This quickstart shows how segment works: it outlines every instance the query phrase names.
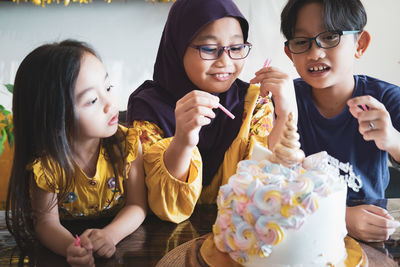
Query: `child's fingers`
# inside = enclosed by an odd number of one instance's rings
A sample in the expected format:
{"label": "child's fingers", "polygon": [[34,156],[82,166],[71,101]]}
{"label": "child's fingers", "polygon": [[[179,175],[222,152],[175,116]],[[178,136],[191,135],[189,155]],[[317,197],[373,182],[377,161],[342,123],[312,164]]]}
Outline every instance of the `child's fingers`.
{"label": "child's fingers", "polygon": [[365,241],[372,242],[387,240],[399,223],[396,221],[388,219],[388,214],[386,210],[377,206],[371,205],[363,205],[358,207],[362,213],[359,221],[358,219],[356,229],[352,230],[353,235],[355,232],[357,237]]}
{"label": "child's fingers", "polygon": [[[93,249],[93,245],[89,237],[91,232],[92,231],[88,231],[87,234],[85,230],[85,233],[80,236],[81,247],[83,247],[88,250],[92,250]],[[88,229],[91,230],[93,229]]]}
{"label": "child's fingers", "polygon": [[281,74],[286,72],[283,72],[280,68],[273,66],[268,67],[262,68],[255,73],[256,76],[263,73],[277,73]]}
{"label": "child's fingers", "polygon": [[88,237],[89,239],[90,237],[90,241],[93,247],[93,251],[97,251],[103,244],[104,243],[104,239],[99,229],[91,229],[93,230]]}
{"label": "child's fingers", "polygon": [[215,114],[212,109],[208,108],[209,107],[199,106],[194,106],[188,111],[188,115],[191,116],[195,115],[200,116],[202,116],[210,118],[214,118],[215,116]]}
{"label": "child's fingers", "polygon": [[355,117],[357,120],[358,118],[363,111],[364,110],[361,110],[357,105],[353,106],[354,105],[350,106],[349,105],[349,110],[353,117]]}
{"label": "child's fingers", "polygon": [[261,83],[263,80],[272,78],[286,80],[290,80],[290,76],[286,73],[281,71],[280,70],[275,68],[270,67],[265,70],[259,71],[255,73],[256,76],[250,80],[250,83],[254,84],[259,83]]}
{"label": "child's fingers", "polygon": [[67,252],[68,256],[69,254],[71,258],[80,258],[88,254],[88,250],[82,247],[70,246]]}
{"label": "child's fingers", "polygon": [[369,212],[377,215],[385,217],[388,212],[387,211],[387,210],[375,205],[363,205],[363,208]]}
{"label": "child's fingers", "polygon": [[[359,130],[362,135],[366,134],[369,131],[375,131],[375,132],[380,129],[382,129],[383,125],[382,125],[381,121],[377,120],[367,120],[365,121],[360,121],[359,124]],[[379,135],[380,135],[380,133],[376,133]],[[375,133],[374,136],[376,136]]]}
{"label": "child's fingers", "polygon": [[384,216],[384,217],[390,220],[395,220],[395,218],[388,213]]}
{"label": "child's fingers", "polygon": [[[364,234],[366,235],[365,240],[369,242],[377,242],[385,240],[387,240],[391,234],[393,234],[397,227],[391,227],[394,225],[389,225],[382,222],[378,223],[376,222],[381,220],[376,220],[375,223],[377,224],[369,224]],[[392,221],[395,222],[397,221]],[[378,224],[380,225],[375,225]]]}
{"label": "child's fingers", "polygon": [[268,73],[269,75],[268,69],[264,69],[255,73],[255,77],[250,80],[250,83],[253,84],[257,84],[262,82],[263,80],[268,78]]}
{"label": "child's fingers", "polygon": [[382,108],[371,108],[368,110],[359,112],[359,114],[358,118],[362,120],[373,120],[380,119],[383,117],[388,115],[388,113],[385,107],[383,105]]}
{"label": "child's fingers", "polygon": [[249,81],[250,83],[251,84],[256,84],[260,82],[257,76],[253,78]]}
{"label": "child's fingers", "polygon": [[105,257],[108,258],[112,256],[115,252],[116,249],[115,246],[109,238],[100,230],[95,230],[97,231],[93,231],[90,237],[92,242],[93,242],[93,249],[96,254],[101,257]]}
{"label": "child's fingers", "polygon": [[260,88],[260,95],[261,97],[265,97],[269,95],[270,91],[265,88]]}
{"label": "child's fingers", "polygon": [[400,222],[399,222],[395,220],[388,219],[382,216],[375,215],[371,221],[370,224],[378,227],[385,230],[390,229],[395,229],[399,227],[400,226]]}
{"label": "child's fingers", "polygon": [[189,109],[182,112],[182,109],[178,108],[175,113],[176,113],[176,118],[177,124],[189,126],[189,125],[193,127],[202,126],[206,124],[210,123],[210,119],[215,117],[215,113],[212,109],[200,106],[194,106]]}
{"label": "child's fingers", "polygon": [[211,121],[211,119],[202,115],[197,115],[199,116],[194,116],[190,117],[186,120],[182,120],[185,121],[184,126],[187,130],[192,130],[199,127],[209,124]]}
{"label": "child's fingers", "polygon": [[381,242],[387,240],[388,240],[389,237],[391,233],[391,231],[388,231],[380,229],[379,228],[375,229],[371,228],[369,232],[363,232],[361,235],[361,239],[367,242]]}
{"label": "child's fingers", "polygon": [[96,252],[97,255],[104,258],[109,258],[113,256],[116,250],[115,246],[114,246],[111,244],[104,243]]}
{"label": "child's fingers", "polygon": [[80,257],[74,256],[68,257],[67,260],[71,265],[91,266],[94,264],[94,259],[92,254],[90,253],[89,255],[88,253],[85,255]]}
{"label": "child's fingers", "polygon": [[86,229],[80,236],[80,238],[85,237],[89,237],[91,233],[94,229]]}
{"label": "child's fingers", "polygon": [[189,107],[195,105],[199,105],[206,106],[211,108],[215,108],[218,107],[219,102],[219,98],[207,92],[199,90],[193,90],[180,99],[178,100],[177,105],[187,106]]}
{"label": "child's fingers", "polygon": [[175,116],[193,116],[200,115],[205,116],[210,118],[214,118],[215,114],[212,110],[218,108],[218,102],[212,103],[209,101],[202,99],[195,99],[197,100],[188,101],[184,103],[180,103],[176,105],[175,112]]}
{"label": "child's fingers", "polygon": [[93,265],[94,261],[92,253],[92,251],[80,246],[75,246],[75,244],[70,244],[72,245],[68,247],[67,252],[66,258],[68,262],[69,263],[74,266],[75,265],[89,266]]}
{"label": "child's fingers", "polygon": [[387,210],[377,206],[373,205],[368,205],[364,207],[368,212],[372,213],[373,217],[371,217],[372,219],[373,220],[368,223],[384,228],[396,228],[400,226],[400,222],[397,221],[393,219],[393,217],[389,214]]}
{"label": "child's fingers", "polygon": [[348,100],[347,102],[348,106],[356,106],[360,107],[361,110],[363,106],[364,106],[370,109],[385,109],[384,105],[376,99],[373,97],[369,95],[365,95],[363,96],[355,97]]}

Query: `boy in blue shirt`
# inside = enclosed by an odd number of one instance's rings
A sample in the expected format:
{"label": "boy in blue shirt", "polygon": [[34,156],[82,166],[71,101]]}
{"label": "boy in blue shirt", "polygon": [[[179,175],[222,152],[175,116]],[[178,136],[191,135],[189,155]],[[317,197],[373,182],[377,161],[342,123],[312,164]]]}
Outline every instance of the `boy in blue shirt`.
{"label": "boy in blue shirt", "polygon": [[[348,204],[354,199],[381,199],[385,197],[385,190],[389,182],[388,161],[388,153],[396,161],[400,163],[400,87],[365,75],[353,75],[354,58],[361,58],[370,43],[370,35],[364,28],[367,19],[365,10],[360,0],[289,0],[281,14],[281,29],[287,40],[285,44],[285,52],[292,61],[301,78],[294,80],[296,98],[298,109],[298,128],[302,148],[307,155],[322,151],[326,151],[341,162],[349,162],[353,167],[355,174],[361,177],[363,185],[358,193],[348,188]],[[350,236],[366,241],[380,241],[388,239],[399,224],[383,208],[372,205],[359,205],[352,207],[348,206],[346,212],[346,224]],[[265,90],[262,81],[268,77],[268,67],[258,72],[252,82],[261,82],[261,90]]]}

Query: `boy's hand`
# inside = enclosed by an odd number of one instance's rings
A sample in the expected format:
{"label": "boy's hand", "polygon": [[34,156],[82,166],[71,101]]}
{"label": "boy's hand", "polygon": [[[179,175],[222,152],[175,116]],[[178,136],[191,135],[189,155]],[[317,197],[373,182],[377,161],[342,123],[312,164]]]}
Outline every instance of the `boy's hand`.
{"label": "boy's hand", "polygon": [[396,221],[392,216],[390,216],[386,210],[374,205],[359,205],[361,206],[347,207],[346,210],[346,224],[349,235],[357,239],[362,240],[368,242],[378,242],[383,241],[388,239],[390,235],[394,232],[396,228],[400,226],[400,222]]}
{"label": "boy's hand", "polygon": [[210,93],[198,90],[194,90],[187,94],[179,100],[177,101],[175,111],[176,126],[175,133],[175,137],[181,146],[189,147],[193,147],[197,145],[199,140],[199,132],[202,126],[209,124],[211,122],[211,118],[215,118],[215,114],[212,109],[217,108],[219,103],[218,97],[214,96]]}
{"label": "boy's hand", "polygon": [[[400,140],[400,133],[393,126],[390,115],[383,104],[373,97],[367,95],[353,98],[347,101],[350,112],[359,122],[359,131],[365,140],[369,141],[373,140],[378,148],[388,152],[397,160],[400,156],[400,143],[397,141]],[[367,106],[370,109],[364,111],[361,107],[363,105]]]}
{"label": "boy's hand", "polygon": [[260,96],[267,96],[270,91],[274,102],[275,112],[278,118],[283,118],[286,122],[286,119],[289,113],[292,112],[294,117],[295,121],[297,121],[297,105],[293,81],[290,76],[279,69],[275,67],[262,68],[262,69],[255,73],[256,77],[251,80],[250,83],[260,83]]}
{"label": "boy's hand", "polygon": [[87,237],[81,236],[81,245],[76,247],[75,242],[74,242],[69,245],[67,249],[66,255],[66,259],[69,264],[74,267],[95,266],[94,262],[94,258],[92,252],[92,245],[90,241]]}
{"label": "boy's hand", "polygon": [[90,239],[90,241],[93,247],[93,252],[95,252],[97,256],[105,258],[111,258],[114,254],[116,250],[115,244],[114,243],[111,237],[102,229],[88,229],[81,235]]}

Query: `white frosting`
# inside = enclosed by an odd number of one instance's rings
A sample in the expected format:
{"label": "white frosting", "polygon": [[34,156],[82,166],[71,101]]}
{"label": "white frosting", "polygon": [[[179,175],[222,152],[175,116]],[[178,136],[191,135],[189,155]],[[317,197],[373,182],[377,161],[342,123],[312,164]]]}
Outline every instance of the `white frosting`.
{"label": "white frosting", "polygon": [[344,239],[347,233],[345,221],[346,190],[341,190],[319,200],[319,208],[312,214],[307,217],[303,225],[298,230],[292,229],[285,230],[284,236],[281,242],[274,246],[271,254],[267,257],[262,258],[257,255],[253,255],[249,257],[249,261],[242,264],[247,267],[263,266],[274,267],[316,267],[327,266],[327,263],[332,263],[335,267],[344,260],[347,256],[345,248]]}
{"label": "white frosting", "polygon": [[344,179],[340,177],[338,167],[327,163],[329,155],[325,152],[315,154],[306,158],[303,163],[304,169],[300,166],[289,168],[267,161],[271,156],[271,151],[256,145],[252,154],[252,160],[242,161],[238,164],[237,173],[231,177],[226,185],[221,186],[217,201],[218,207],[218,216],[213,228],[215,244],[220,251],[227,252],[235,260],[245,266],[292,267],[319,267],[331,264],[339,266],[347,256],[344,241],[346,234],[345,218],[347,185]]}

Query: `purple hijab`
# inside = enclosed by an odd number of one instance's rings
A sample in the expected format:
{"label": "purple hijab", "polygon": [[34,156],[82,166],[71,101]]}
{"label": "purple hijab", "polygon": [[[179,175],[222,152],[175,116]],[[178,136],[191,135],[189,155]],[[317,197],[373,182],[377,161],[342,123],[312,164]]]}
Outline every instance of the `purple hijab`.
{"label": "purple hijab", "polygon": [[[128,104],[127,118],[129,125],[135,120],[144,120],[157,124],[164,132],[164,137],[172,137],[175,132],[175,106],[177,101],[192,90],[199,90],[189,79],[184,69],[183,58],[186,49],[198,32],[204,28],[209,23],[224,17],[236,17],[241,25],[245,43],[248,36],[248,23],[232,0],[177,0],[171,8],[162,36],[154,69],[153,81],[147,80],[136,90],[130,96]],[[228,91],[217,95],[220,99],[220,103],[235,115],[235,120],[231,119],[219,109],[214,109],[216,116],[209,125],[204,126],[200,129],[198,146],[203,162],[203,185],[209,185],[223,160],[225,152],[236,137],[242,124],[244,109],[244,102],[249,84],[237,79]]]}

